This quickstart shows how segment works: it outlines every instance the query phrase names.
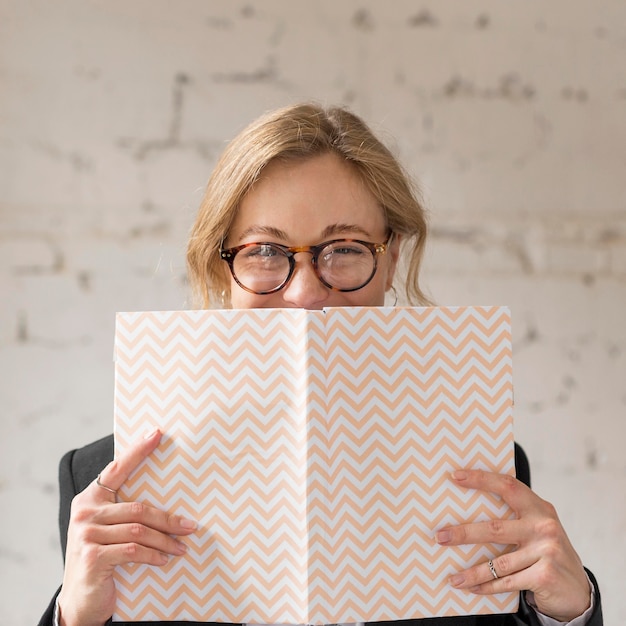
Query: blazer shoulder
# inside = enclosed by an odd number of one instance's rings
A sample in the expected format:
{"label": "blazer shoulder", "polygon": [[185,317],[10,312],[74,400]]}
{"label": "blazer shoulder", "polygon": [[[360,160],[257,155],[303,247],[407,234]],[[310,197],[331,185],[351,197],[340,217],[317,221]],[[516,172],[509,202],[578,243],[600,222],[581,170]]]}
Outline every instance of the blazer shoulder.
{"label": "blazer shoulder", "polygon": [[73,498],[87,487],[113,458],[113,436],[110,435],[81,448],[69,451],[62,457],[59,467],[59,483],[60,491],[59,514],[59,524],[61,545],[64,558],[67,544],[67,536],[71,512],[71,505]]}
{"label": "blazer shoulder", "polygon": [[92,482],[107,464],[113,460],[114,448],[113,435],[109,435],[78,449],[72,450],[65,454],[60,463],[60,482],[66,484],[71,480],[73,494],[81,492],[88,484]]}
{"label": "blazer shoulder", "polygon": [[515,461],[516,475],[519,480],[530,487],[531,485],[530,465],[526,454],[522,447],[519,444],[515,443]]}

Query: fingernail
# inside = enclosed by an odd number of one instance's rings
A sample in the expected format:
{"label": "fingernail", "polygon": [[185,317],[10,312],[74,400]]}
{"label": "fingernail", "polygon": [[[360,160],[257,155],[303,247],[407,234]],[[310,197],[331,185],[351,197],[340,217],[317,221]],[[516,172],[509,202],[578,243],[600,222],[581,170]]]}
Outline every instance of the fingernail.
{"label": "fingernail", "polygon": [[457,574],[452,576],[449,579],[450,584],[454,587],[458,587],[462,585],[465,581],[465,576],[461,574]]}
{"label": "fingernail", "polygon": [[182,554],[186,553],[188,549],[187,545],[182,542],[178,541],[177,542],[177,547],[179,550],[181,554]]}
{"label": "fingernail", "polygon": [[438,543],[441,544],[445,544],[451,541],[452,537],[452,533],[448,530],[442,530],[437,532],[436,537]]}
{"label": "fingernail", "polygon": [[156,435],[161,431],[157,428],[152,431],[144,436],[145,439],[150,439],[156,436]]}
{"label": "fingernail", "polygon": [[460,482],[466,480],[468,476],[466,471],[461,470],[457,470],[453,472],[452,471],[451,477],[452,475],[453,480]]}
{"label": "fingernail", "polygon": [[182,517],[181,517],[179,522],[181,527],[187,529],[192,529],[192,530],[196,529],[198,525],[195,521]]}

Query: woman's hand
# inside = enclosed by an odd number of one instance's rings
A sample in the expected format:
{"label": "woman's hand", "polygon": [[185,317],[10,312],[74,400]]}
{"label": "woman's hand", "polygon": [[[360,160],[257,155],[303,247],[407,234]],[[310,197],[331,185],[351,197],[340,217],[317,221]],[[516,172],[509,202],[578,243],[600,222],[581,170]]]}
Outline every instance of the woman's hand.
{"label": "woman's hand", "polygon": [[[58,598],[62,626],[101,626],[112,616],[115,603],[115,590],[113,575],[115,566],[132,562],[161,566],[167,563],[171,555],[178,556],[186,552],[185,544],[173,537],[189,535],[197,528],[196,523],[137,502],[116,502],[115,494],[94,482],[72,500],[63,585]],[[133,445],[117,459],[107,465],[100,475],[101,484],[114,491],[119,489],[131,473],[158,445],[162,434],[158,430]]]}
{"label": "woman's hand", "polygon": [[528,487],[511,476],[472,470],[461,470],[453,473],[452,478],[461,487],[494,493],[501,496],[517,515],[516,520],[498,520],[443,528],[437,534],[437,541],[442,545],[497,543],[515,545],[517,550],[494,558],[492,562],[497,578],[493,574],[487,561],[450,577],[450,583],[457,588],[467,589],[478,594],[488,594],[526,590],[534,592],[534,602],[540,612],[559,621],[568,622],[584,613],[590,607],[590,586],[580,559],[571,544],[552,505],[539,497]]}

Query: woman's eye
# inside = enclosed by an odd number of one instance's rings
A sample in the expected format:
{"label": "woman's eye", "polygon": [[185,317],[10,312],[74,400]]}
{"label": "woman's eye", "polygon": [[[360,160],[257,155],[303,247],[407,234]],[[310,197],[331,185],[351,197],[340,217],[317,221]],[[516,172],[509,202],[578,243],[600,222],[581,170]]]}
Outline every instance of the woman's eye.
{"label": "woman's eye", "polygon": [[254,257],[265,258],[270,258],[275,256],[280,253],[273,246],[265,245],[258,246],[252,247],[247,251],[246,256],[250,258]]}
{"label": "woman's eye", "polygon": [[345,245],[345,246],[336,247],[330,250],[324,252],[324,257],[328,259],[334,256],[338,257],[343,256],[357,255],[361,255],[364,251],[359,247]]}
{"label": "woman's eye", "polygon": [[344,247],[338,248],[333,251],[334,252],[342,254],[361,254],[362,252],[361,248],[351,247],[346,246]]}

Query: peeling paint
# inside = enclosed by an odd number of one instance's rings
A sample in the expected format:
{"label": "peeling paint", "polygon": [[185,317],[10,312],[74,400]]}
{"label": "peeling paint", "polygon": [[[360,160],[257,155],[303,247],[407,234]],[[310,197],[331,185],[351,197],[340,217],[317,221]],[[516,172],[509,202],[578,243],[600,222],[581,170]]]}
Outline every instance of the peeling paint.
{"label": "peeling paint", "polygon": [[596,27],[594,31],[594,35],[599,39],[604,39],[607,37],[608,33],[607,29],[602,26],[598,26],[600,27]]}
{"label": "peeling paint", "polygon": [[60,147],[48,142],[39,140],[32,143],[33,147],[40,152],[55,160],[69,164],[76,173],[92,172],[95,168],[94,163],[91,157],[85,154],[75,151],[67,151]]}
{"label": "peeling paint", "polygon": [[274,58],[270,56],[263,66],[249,71],[223,72],[215,73],[211,75],[212,80],[219,84],[229,83],[240,84],[246,84],[250,85],[254,84],[278,82],[278,75]]}
{"label": "peeling paint", "polygon": [[580,279],[582,283],[585,287],[593,287],[596,283],[596,277],[594,274],[588,273],[584,273],[581,277],[581,279]]}
{"label": "peeling paint", "polygon": [[475,21],[475,27],[480,30],[483,30],[489,27],[491,22],[489,14],[480,14]]}
{"label": "peeling paint", "polygon": [[184,89],[191,81],[188,75],[183,72],[179,72],[175,77],[172,95],[172,104],[169,133],[168,136],[171,141],[176,143],[180,141],[180,132],[182,124],[184,97]]}
{"label": "peeling paint", "polygon": [[606,349],[609,358],[613,359],[617,359],[622,356],[623,352],[624,352],[623,348],[624,347],[617,343],[610,343]]}
{"label": "peeling paint", "polygon": [[[0,561],[6,561],[13,564],[24,564],[28,562],[28,558],[24,552],[8,549],[5,546],[0,549]],[[0,485],[0,489],[3,487]]]}
{"label": "peeling paint", "polygon": [[77,65],[74,70],[75,75],[79,78],[91,81],[95,81],[100,79],[102,75],[102,69],[98,67],[86,67],[82,65]]}
{"label": "peeling paint", "polygon": [[424,9],[419,12],[413,16],[409,17],[408,22],[409,26],[414,27],[437,27],[439,23],[436,17],[427,9]]}
{"label": "peeling paint", "polygon": [[129,151],[137,161],[144,161],[154,154],[175,150],[192,150],[199,156],[205,160],[213,160],[223,149],[222,143],[218,141],[211,142],[201,140],[181,141],[181,132],[184,114],[185,92],[193,82],[188,73],[180,71],[174,76],[172,90],[170,116],[168,127],[164,137],[153,139],[139,140],[127,137],[118,140],[117,144],[121,149]]}
{"label": "peeling paint", "polygon": [[89,292],[91,289],[92,276],[90,272],[82,271],[77,273],[77,282],[80,290],[84,292]]}
{"label": "peeling paint", "polygon": [[438,239],[444,239],[453,241],[457,243],[468,244],[473,244],[477,242],[479,235],[479,231],[468,227],[436,226],[432,226],[430,233],[431,238]]}
{"label": "peeling paint", "polygon": [[222,17],[211,16],[206,19],[206,24],[210,27],[217,30],[228,30],[232,29],[234,25],[232,20]]}
{"label": "peeling paint", "polygon": [[164,220],[151,224],[146,224],[132,227],[128,232],[129,237],[133,239],[144,237],[157,237],[159,238],[167,236],[171,231],[171,222]]}
{"label": "peeling paint", "polygon": [[600,462],[600,454],[597,447],[596,443],[591,438],[587,438],[585,442],[585,464],[588,469],[593,471],[598,469]]}
{"label": "peeling paint", "polygon": [[577,88],[566,86],[561,89],[561,97],[566,100],[570,101],[574,101],[582,103],[589,101],[589,95],[587,90],[583,88]]}
{"label": "peeling paint", "polygon": [[359,9],[354,15],[352,19],[352,23],[354,27],[360,30],[365,31],[372,31],[375,25],[372,17],[370,13],[365,9]]}
{"label": "peeling paint", "polygon": [[557,396],[555,400],[555,404],[558,406],[562,406],[568,404],[570,399],[570,395],[565,392],[561,391]]}
{"label": "peeling paint", "polygon": [[443,94],[447,97],[470,96],[470,97],[474,95],[474,88],[471,83],[458,76],[454,76],[445,83],[443,90]]}
{"label": "peeling paint", "polygon": [[504,243],[504,251],[515,258],[518,262],[522,272],[527,275],[533,274],[535,271],[534,265],[531,257],[524,243],[524,241],[515,236],[510,236]]}
{"label": "peeling paint", "polygon": [[19,311],[17,315],[16,332],[16,337],[17,343],[25,343],[29,341],[28,324],[27,315],[25,311]]}
{"label": "peeling paint", "polygon": [[569,390],[575,389],[578,385],[576,380],[573,376],[569,375],[564,377],[562,382],[564,387]]}
{"label": "peeling paint", "polygon": [[252,18],[256,16],[255,6],[248,4],[243,6],[240,12],[241,16],[248,19]]}
{"label": "peeling paint", "polygon": [[19,264],[13,267],[13,273],[18,276],[57,274],[62,273],[65,268],[65,259],[63,253],[56,245],[49,241],[47,241],[50,248],[52,257],[50,262],[31,262]]}
{"label": "peeling paint", "polygon": [[463,98],[500,99],[515,102],[528,101],[533,99],[536,94],[536,90],[530,83],[524,82],[518,74],[514,72],[510,72],[500,77],[495,87],[479,87],[469,80],[457,75],[450,78],[444,85],[442,89],[443,95],[448,98]]}

